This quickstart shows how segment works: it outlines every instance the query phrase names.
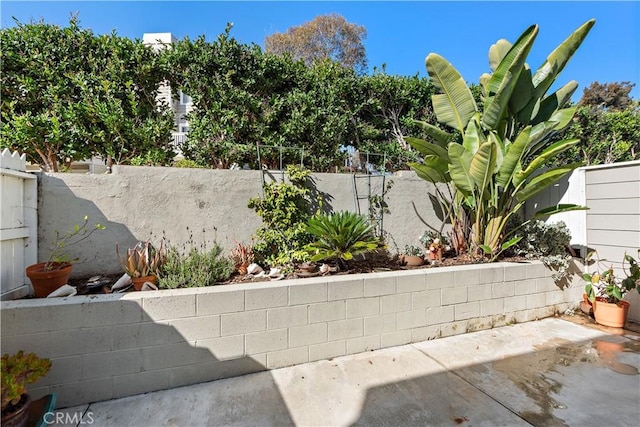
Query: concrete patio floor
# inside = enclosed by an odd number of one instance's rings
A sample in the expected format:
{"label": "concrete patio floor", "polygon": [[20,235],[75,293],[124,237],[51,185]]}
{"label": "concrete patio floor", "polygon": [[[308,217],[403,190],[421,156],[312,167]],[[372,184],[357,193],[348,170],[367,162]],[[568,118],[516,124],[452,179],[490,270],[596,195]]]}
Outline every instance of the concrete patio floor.
{"label": "concrete patio floor", "polygon": [[638,426],[640,422],[640,334],[631,331],[589,326],[556,318],[537,321],[300,365],[233,378],[64,409],[59,412],[77,416],[75,425],[114,426],[254,426],[313,425],[334,426],[357,425],[385,426],[444,425],[510,425]]}

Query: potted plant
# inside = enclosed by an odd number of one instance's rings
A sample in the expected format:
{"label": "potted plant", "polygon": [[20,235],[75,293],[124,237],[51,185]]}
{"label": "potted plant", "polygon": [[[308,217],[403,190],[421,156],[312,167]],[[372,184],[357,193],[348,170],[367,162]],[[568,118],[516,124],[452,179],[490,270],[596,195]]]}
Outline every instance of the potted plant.
{"label": "potted plant", "polygon": [[[596,322],[604,326],[619,327],[623,327],[625,323],[629,307],[629,303],[622,299],[627,292],[635,288],[640,292],[640,269],[638,265],[638,261],[631,256],[625,253],[623,260],[622,269],[624,276],[624,280],[617,277],[612,266],[594,274],[586,273],[582,276],[587,283],[585,290],[588,300],[592,303],[594,315]],[[597,259],[597,266],[601,265],[604,260]],[[590,253],[586,259],[588,261],[592,257],[593,253]],[[640,255],[640,248],[637,253]]]}
{"label": "potted plant", "polygon": [[27,424],[29,403],[31,403],[31,398],[26,392],[26,384],[34,382],[41,377],[47,374],[51,366],[51,360],[44,358],[40,358],[33,353],[25,353],[20,351],[13,355],[6,353],[2,356],[1,363],[1,416],[2,426],[24,426]]}
{"label": "potted plant", "polygon": [[424,261],[422,249],[418,247],[411,245],[406,245],[400,258],[401,263],[408,266],[418,266],[422,265]]}
{"label": "potted plant", "polygon": [[50,248],[50,253],[48,259],[44,262],[31,265],[26,268],[26,274],[29,278],[33,287],[35,296],[41,298],[45,297],[54,291],[67,283],[72,271],[72,264],[79,259],[70,259],[67,248],[86,239],[94,232],[106,228],[99,224],[95,224],[93,228],[88,227],[89,218],[85,214],[82,225],[76,224],[71,231],[61,234],[56,230],[54,236],[54,241]]}
{"label": "potted plant", "polygon": [[145,282],[149,282],[155,285],[157,281],[157,276],[165,261],[162,244],[162,241],[158,250],[150,242],[138,241],[134,247],[128,248],[124,258],[120,256],[118,244],[116,244],[116,253],[119,261],[125,273],[130,276],[135,289],[140,292]]}
{"label": "potted plant", "polygon": [[243,275],[247,275],[247,267],[254,262],[254,254],[252,245],[246,245],[237,241],[236,248],[231,249],[231,259],[234,264],[236,270],[239,274]]}
{"label": "potted plant", "polygon": [[430,260],[433,262],[441,260],[444,252],[452,250],[447,237],[433,231],[426,230],[419,239],[420,241],[427,251]]}

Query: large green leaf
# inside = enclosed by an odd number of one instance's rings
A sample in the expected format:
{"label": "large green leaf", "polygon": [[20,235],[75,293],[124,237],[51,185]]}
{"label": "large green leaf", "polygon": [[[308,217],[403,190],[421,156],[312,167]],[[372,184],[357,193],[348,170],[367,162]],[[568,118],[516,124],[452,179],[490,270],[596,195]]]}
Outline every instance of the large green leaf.
{"label": "large green leaf", "polygon": [[470,120],[464,134],[462,145],[467,151],[471,153],[475,153],[480,145],[484,140],[483,136],[478,127],[477,123],[477,117]]}
{"label": "large green leaf", "polygon": [[433,183],[437,183],[439,182],[444,183],[449,182],[448,170],[448,166],[446,162],[444,162],[444,168],[440,159],[430,157],[425,160],[425,164],[423,164],[412,162],[408,164],[416,173],[420,178]]}
{"label": "large green leaf", "polygon": [[432,100],[434,111],[439,121],[463,132],[467,124],[474,113],[477,109],[472,93],[464,80],[457,70],[444,58],[434,53],[430,53],[426,59],[426,64],[427,70],[432,82],[436,88],[440,89],[444,93],[432,96]]}
{"label": "large green leaf", "polygon": [[419,125],[426,134],[435,140],[438,145],[445,147],[453,140],[453,135],[431,124],[418,120],[414,120],[415,124]]}
{"label": "large green leaf", "polygon": [[473,157],[470,164],[469,173],[479,193],[481,198],[488,188],[495,168],[498,147],[494,141],[489,141],[480,145],[477,151]]}
{"label": "large green leaf", "polygon": [[520,173],[519,179],[525,179],[545,164],[551,158],[556,156],[573,146],[579,143],[580,139],[573,139],[569,140],[564,140],[554,143],[545,149],[541,154],[531,161],[525,170]]}
{"label": "large green leaf", "polygon": [[496,129],[505,112],[514,88],[524,67],[525,61],[538,32],[538,25],[532,25],[523,33],[505,56],[493,74],[488,84],[488,97],[485,103],[483,116],[481,122],[484,129]]}
{"label": "large green leaf", "polygon": [[414,148],[419,151],[422,155],[426,156],[430,155],[434,155],[439,157],[448,162],[448,154],[446,149],[438,145],[430,143],[421,139],[417,138],[410,137],[406,137],[405,140]]}
{"label": "large green leaf", "polygon": [[501,167],[500,167],[496,181],[501,187],[506,188],[516,171],[516,167],[521,161],[523,155],[529,143],[531,130],[531,126],[527,126],[518,136],[513,144],[511,144],[503,160]]}
{"label": "large green leaf", "polygon": [[537,211],[534,216],[535,219],[540,219],[552,215],[565,212],[579,210],[586,210],[590,209],[586,206],[582,206],[574,204],[558,204],[560,205],[553,206]]}
{"label": "large green leaf", "polygon": [[555,80],[557,76],[564,68],[575,52],[582,43],[595,23],[595,19],[591,19],[578,28],[549,55],[546,60],[533,76],[533,83],[536,90],[536,97],[541,99]]}
{"label": "large green leaf", "polygon": [[553,113],[553,115],[547,121],[539,123],[533,126],[531,134],[531,142],[528,148],[527,153],[528,157],[534,155],[549,142],[545,139],[551,133],[564,129],[571,121],[575,113],[577,107],[570,107],[568,108],[559,110]]}
{"label": "large green leaf", "polygon": [[521,190],[517,191],[515,195],[517,200],[520,202],[526,201],[533,196],[556,182],[561,178],[583,164],[582,162],[579,162],[551,169],[531,179]]}
{"label": "large green leaf", "polygon": [[532,119],[531,124],[533,125],[550,119],[553,113],[565,104],[571,97],[579,85],[574,79],[552,94],[543,99],[541,102],[540,108],[536,116]]}
{"label": "large green leaf", "polygon": [[489,64],[492,71],[496,70],[501,62],[512,47],[511,43],[505,39],[500,39],[494,44],[490,47],[489,52]]}
{"label": "large green leaf", "polygon": [[451,179],[458,190],[467,196],[474,192],[474,182],[469,172],[473,155],[467,151],[460,144],[452,143],[449,147],[449,170]]}
{"label": "large green leaf", "polygon": [[519,76],[509,102],[509,108],[512,115],[516,114],[525,108],[532,99],[534,93],[534,89],[532,81],[532,74],[527,64],[525,64],[523,69]]}

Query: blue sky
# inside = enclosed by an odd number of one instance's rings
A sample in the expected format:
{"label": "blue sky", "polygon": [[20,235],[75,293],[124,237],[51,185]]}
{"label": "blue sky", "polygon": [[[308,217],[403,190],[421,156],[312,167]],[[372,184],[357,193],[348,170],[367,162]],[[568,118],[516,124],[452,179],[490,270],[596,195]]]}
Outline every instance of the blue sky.
{"label": "blue sky", "polygon": [[580,87],[573,98],[579,98],[583,88],[592,82],[630,81],[637,84],[631,95],[640,99],[640,20],[640,1],[615,2],[575,1],[564,2],[536,1],[489,2],[485,1],[461,2],[414,1],[410,2],[376,1],[336,2],[295,2],[147,1],[74,2],[58,1],[3,1],[0,7],[2,28],[14,25],[12,16],[23,22],[42,19],[46,22],[65,25],[71,12],[79,12],[80,25],[101,34],[116,30],[119,35],[141,39],[144,32],[171,32],[179,38],[204,34],[210,41],[223,31],[227,22],[235,23],[231,34],[242,42],[263,45],[265,36],[311,20],[317,15],[335,12],[343,15],[347,20],[364,26],[368,33],[365,42],[370,67],[385,65],[389,74],[413,75],[417,72],[425,76],[424,59],[428,53],[435,52],[445,57],[458,69],[467,81],[477,83],[480,75],[488,70],[488,47],[502,37],[513,42],[530,24],[539,24],[540,31],[529,58],[530,65],[536,69],[551,51],[575,29],[590,18],[596,18],[596,24],[582,46],[560,76],[557,84],[563,84],[570,80],[578,80]]}

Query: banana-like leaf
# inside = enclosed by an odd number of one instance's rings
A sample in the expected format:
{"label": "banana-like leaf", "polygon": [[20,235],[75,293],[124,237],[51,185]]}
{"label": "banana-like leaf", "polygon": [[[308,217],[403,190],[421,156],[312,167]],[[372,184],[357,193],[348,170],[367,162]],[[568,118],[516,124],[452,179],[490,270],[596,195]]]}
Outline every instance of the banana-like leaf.
{"label": "banana-like leaf", "polygon": [[488,187],[495,168],[498,147],[494,141],[489,141],[480,145],[477,151],[473,157],[470,164],[469,173],[476,187],[482,195]]}
{"label": "banana-like leaf", "polygon": [[506,188],[509,183],[516,172],[516,166],[521,163],[521,160],[530,140],[531,126],[527,126],[518,136],[513,144],[510,145],[499,170],[496,181],[502,188]]}
{"label": "banana-like leaf", "polygon": [[434,155],[440,157],[446,161],[448,161],[448,157],[447,150],[439,145],[433,144],[418,138],[406,137],[405,140],[414,148],[420,152],[423,156]]}
{"label": "banana-like leaf", "polygon": [[537,211],[534,216],[534,219],[540,219],[552,215],[565,212],[579,210],[586,210],[590,209],[586,206],[584,206],[573,204],[558,204],[560,205],[553,206]]}
{"label": "banana-like leaf", "polygon": [[524,109],[532,99],[534,94],[534,89],[532,81],[532,74],[530,69],[526,63],[525,63],[522,71],[519,76],[509,102],[509,109],[514,115]]}
{"label": "banana-like leaf", "polygon": [[505,149],[505,145],[496,132],[490,132],[488,140],[496,145],[496,159],[492,173],[497,173],[502,164],[504,156]]}
{"label": "banana-like leaf", "polygon": [[518,202],[524,202],[533,196],[556,182],[565,175],[571,172],[578,167],[582,166],[583,162],[578,162],[548,170],[532,179],[520,190],[516,192],[515,196]]}
{"label": "banana-like leaf", "polygon": [[432,96],[432,102],[435,113],[439,121],[459,130],[462,134],[472,115],[478,110],[471,92],[465,81],[456,69],[444,58],[434,53],[430,53],[426,59],[426,64],[427,70],[432,82],[436,88],[440,89],[444,93]]}
{"label": "banana-like leaf", "polygon": [[482,94],[485,98],[488,94],[488,84],[491,78],[491,74],[485,73],[484,73],[480,76],[479,80],[482,90]]}
{"label": "banana-like leaf", "polygon": [[476,153],[477,150],[480,144],[484,142],[483,136],[478,127],[478,114],[475,115],[477,116],[470,120],[464,133],[464,136],[462,144],[465,149],[466,150],[471,153]]}
{"label": "banana-like leaf", "polygon": [[468,196],[474,192],[474,182],[469,172],[473,155],[465,150],[460,144],[453,143],[449,145],[449,171],[451,179],[458,191],[460,191],[464,196]]}
{"label": "banana-like leaf", "polygon": [[517,236],[504,243],[501,246],[501,250],[505,250],[518,243],[522,238],[522,236]]}
{"label": "banana-like leaf", "polygon": [[549,120],[553,113],[565,104],[571,97],[579,85],[574,79],[552,94],[543,99],[541,102],[540,108],[536,116],[532,119],[531,124],[534,125],[544,121]]}
{"label": "banana-like leaf", "polygon": [[420,126],[425,133],[436,141],[436,143],[442,147],[446,147],[453,139],[453,135],[437,127],[423,121],[418,120],[414,120],[414,123]]}
{"label": "banana-like leaf", "polygon": [[595,23],[595,19],[591,19],[578,28],[549,55],[546,60],[533,76],[533,83],[536,90],[536,97],[541,99],[555,80],[558,74],[563,70],[565,66],[582,43]]}
{"label": "banana-like leaf", "polygon": [[494,44],[490,47],[489,52],[489,64],[492,71],[495,71],[501,62],[512,47],[511,43],[505,39],[500,39]]}
{"label": "banana-like leaf", "polygon": [[558,155],[573,146],[579,143],[581,139],[573,139],[569,140],[564,140],[554,143],[547,148],[529,164],[525,170],[521,172],[519,179],[526,179],[533,173],[540,168],[550,159]]}
{"label": "banana-like leaf", "polygon": [[450,181],[448,174],[447,166],[446,161],[444,165],[444,170],[437,159],[434,162],[428,165],[426,164],[415,163],[411,162],[409,165],[416,173],[419,177],[429,182],[436,183],[445,183]]}
{"label": "banana-like leaf", "polygon": [[527,155],[530,156],[534,155],[548,143],[545,139],[549,134],[562,130],[570,123],[575,113],[577,107],[569,107],[569,108],[558,110],[545,122],[539,123],[532,127],[531,143],[527,151]]}
{"label": "banana-like leaf", "polygon": [[481,122],[484,129],[496,129],[505,112],[514,89],[524,66],[527,57],[538,33],[538,25],[532,25],[522,34],[503,59],[492,76],[488,84],[488,97],[485,103],[484,111]]}

